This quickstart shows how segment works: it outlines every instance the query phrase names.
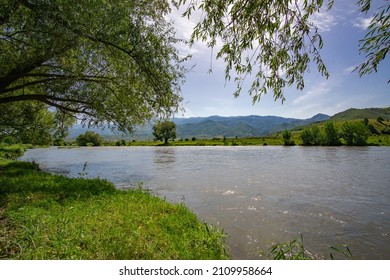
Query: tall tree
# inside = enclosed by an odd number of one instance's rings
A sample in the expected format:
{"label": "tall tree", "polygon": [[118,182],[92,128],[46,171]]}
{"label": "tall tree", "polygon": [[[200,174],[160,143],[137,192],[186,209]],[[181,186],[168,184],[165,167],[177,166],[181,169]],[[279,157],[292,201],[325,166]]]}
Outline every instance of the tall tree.
{"label": "tall tree", "polygon": [[176,125],[175,123],[171,121],[166,120],[164,121],[160,121],[156,123],[153,127],[153,134],[156,139],[164,141],[164,144],[167,145],[169,140],[174,140],[176,137]]}
{"label": "tall tree", "polygon": [[[318,29],[311,17],[323,9],[332,9],[334,0],[205,0],[176,0],[177,5],[188,4],[184,15],[188,17],[196,10],[201,10],[202,16],[192,32],[191,43],[197,40],[205,41],[210,48],[216,47],[218,41],[222,46],[217,53],[217,58],[222,58],[225,62],[225,79],[230,80],[233,76],[238,88],[233,95],[238,96],[242,90],[243,83],[247,77],[253,79],[249,92],[255,103],[264,94],[272,92],[275,99],[284,99],[283,89],[288,86],[294,86],[301,91],[304,87],[304,76],[310,63],[314,62],[322,75],[328,78],[329,74],[319,52],[323,46],[323,41]],[[389,38],[389,11],[390,7],[388,3],[378,11],[373,19],[366,36],[360,43],[361,52],[367,53],[367,60],[359,68],[360,76],[377,70],[377,66],[385,57],[390,47]],[[368,12],[371,7],[371,0],[359,0],[357,4],[362,12]]]}
{"label": "tall tree", "polygon": [[340,138],[340,134],[334,125],[333,122],[329,122],[325,123],[325,144],[331,146],[337,146],[341,145]]}
{"label": "tall tree", "polygon": [[185,70],[181,64],[183,59],[174,46],[178,41],[174,36],[174,31],[171,23],[167,22],[164,16],[170,11],[169,0],[138,1],[120,0],[95,0],[89,1],[67,0],[0,0],[0,104],[31,100],[38,101],[58,110],[78,117],[86,124],[93,125],[104,124],[117,127],[123,131],[131,131],[134,125],[159,115],[168,115],[177,110],[181,100],[179,92]]}

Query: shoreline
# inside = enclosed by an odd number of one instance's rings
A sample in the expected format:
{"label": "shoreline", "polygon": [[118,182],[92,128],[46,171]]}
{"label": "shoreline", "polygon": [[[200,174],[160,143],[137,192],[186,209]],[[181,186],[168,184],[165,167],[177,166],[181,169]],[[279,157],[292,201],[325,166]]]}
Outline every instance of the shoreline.
{"label": "shoreline", "polygon": [[122,259],[165,260],[170,259],[193,260],[223,260],[230,259],[226,250],[225,237],[222,231],[201,221],[183,204],[172,204],[141,189],[121,190],[109,181],[100,179],[70,178],[41,171],[37,163],[18,161],[0,158],[0,191],[1,195],[0,202],[1,217],[0,259],[42,260],[51,259],[72,259],[95,260]]}

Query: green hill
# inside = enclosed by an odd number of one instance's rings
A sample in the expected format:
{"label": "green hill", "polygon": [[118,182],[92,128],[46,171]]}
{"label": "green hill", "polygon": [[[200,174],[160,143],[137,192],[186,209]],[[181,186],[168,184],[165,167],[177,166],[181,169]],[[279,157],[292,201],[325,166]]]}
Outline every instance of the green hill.
{"label": "green hill", "polygon": [[328,120],[297,127],[292,130],[293,141],[297,144],[303,144],[301,136],[303,132],[306,139],[310,139],[306,137],[309,133],[317,128],[317,131],[321,131],[323,139],[325,131],[325,126],[327,122],[331,122],[340,135],[344,125],[348,123],[352,126],[359,124],[364,124],[368,131],[368,136],[366,140],[366,144],[371,145],[386,145],[390,146],[390,108],[374,108],[358,109],[352,108],[334,115]]}
{"label": "green hill", "polygon": [[358,109],[352,108],[342,112],[336,114],[329,119],[332,121],[344,121],[360,119],[365,119],[363,118],[372,119],[378,119],[376,118],[381,117],[385,120],[390,120],[390,107],[386,107],[388,108],[374,108]]}

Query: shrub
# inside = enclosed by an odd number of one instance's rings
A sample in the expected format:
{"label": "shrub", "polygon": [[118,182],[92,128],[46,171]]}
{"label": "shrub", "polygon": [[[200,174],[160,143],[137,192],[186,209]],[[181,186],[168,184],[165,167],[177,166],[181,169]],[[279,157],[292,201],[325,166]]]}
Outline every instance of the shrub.
{"label": "shrub", "polygon": [[345,122],[342,128],[342,136],[348,146],[362,146],[367,144],[367,140],[370,133],[367,127],[362,123],[353,123]]}
{"label": "shrub", "polygon": [[327,122],[325,125],[325,137],[324,144],[330,146],[337,146],[341,145],[340,138],[340,134],[336,129],[333,123],[331,122]]}
{"label": "shrub", "polygon": [[322,143],[322,137],[319,128],[316,126],[313,127],[304,129],[301,133],[300,136],[303,143],[303,145],[309,146],[316,145],[321,145]]}
{"label": "shrub", "polygon": [[283,141],[285,146],[294,146],[295,144],[295,143],[291,138],[291,132],[287,130],[286,129],[283,133],[282,138],[283,136]]}
{"label": "shrub", "polygon": [[98,134],[91,131],[87,131],[83,134],[80,134],[76,139],[77,144],[80,146],[99,146],[101,145],[103,141],[102,137]]}

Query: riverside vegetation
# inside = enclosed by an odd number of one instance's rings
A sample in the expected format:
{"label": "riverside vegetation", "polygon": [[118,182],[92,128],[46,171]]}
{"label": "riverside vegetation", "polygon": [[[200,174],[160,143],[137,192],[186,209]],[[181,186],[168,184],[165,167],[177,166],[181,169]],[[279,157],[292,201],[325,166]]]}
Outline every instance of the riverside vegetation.
{"label": "riverside vegetation", "polygon": [[[49,174],[41,171],[36,163],[15,161],[10,158],[22,155],[26,147],[17,145],[0,147],[0,259],[229,259],[228,254],[225,249],[225,236],[223,232],[198,220],[183,204],[173,205],[143,191],[141,185],[136,189],[123,191],[115,189],[114,185],[105,180],[81,178],[85,173],[85,165],[80,178],[71,178]],[[302,238],[273,245],[267,257],[275,259],[314,259],[313,255],[305,250]],[[331,247],[330,258],[353,258],[348,248],[344,245]]]}
{"label": "riverside vegetation", "polygon": [[173,205],[144,191],[140,188],[135,190],[117,190],[113,184],[105,180],[99,179],[69,178],[42,172],[36,163],[12,161],[11,156],[19,156],[25,148],[18,146],[0,148],[0,259],[229,259],[225,249],[223,232],[202,222],[182,204]]}
{"label": "riverside vegetation", "polygon": [[[80,144],[79,141],[73,142],[64,142],[60,145],[70,147],[79,145],[79,146],[257,146],[271,146],[280,145],[291,146],[295,145],[312,146],[339,146],[343,145],[352,146],[390,146],[390,137],[388,130],[390,126],[390,122],[386,122],[386,128],[381,130],[385,132],[384,133],[376,129],[379,125],[373,126],[371,120],[367,126],[359,121],[352,121],[348,122],[328,122],[304,127],[286,131],[263,137],[236,137],[232,138],[222,137],[215,137],[211,139],[200,139],[195,137],[182,139],[176,139],[167,143],[160,141],[152,141],[144,140],[138,141],[134,140],[128,141],[122,139],[114,141],[107,141],[99,140],[98,144],[96,145],[91,141],[85,144]],[[98,134],[94,133],[96,138],[101,138]]]}

